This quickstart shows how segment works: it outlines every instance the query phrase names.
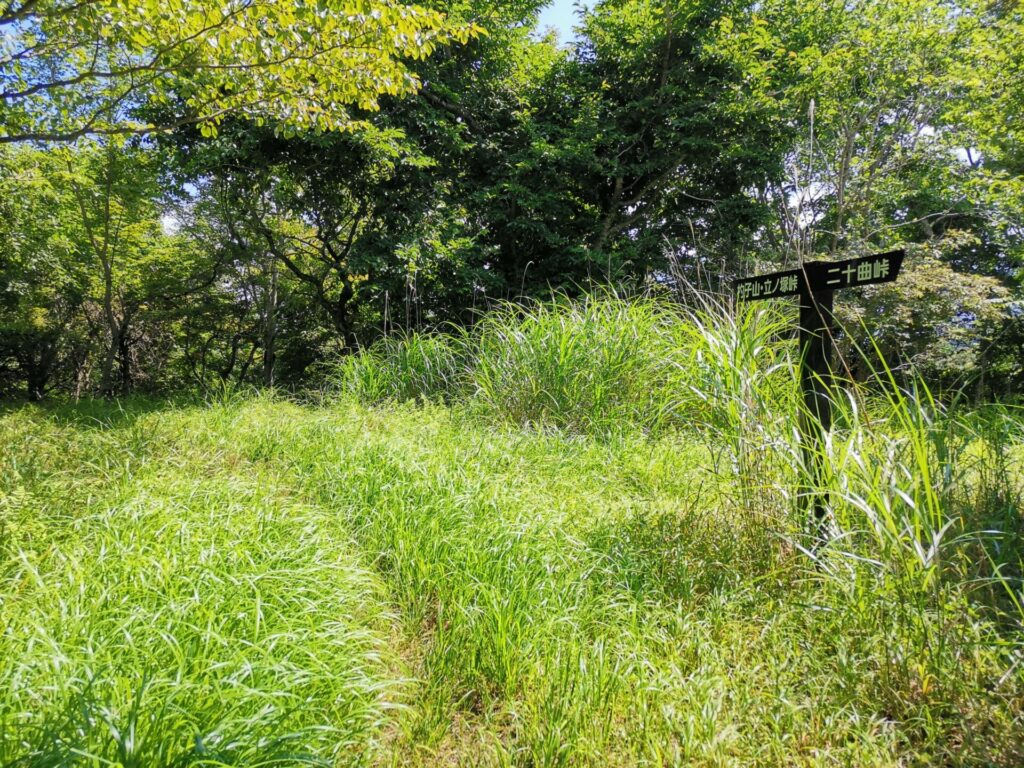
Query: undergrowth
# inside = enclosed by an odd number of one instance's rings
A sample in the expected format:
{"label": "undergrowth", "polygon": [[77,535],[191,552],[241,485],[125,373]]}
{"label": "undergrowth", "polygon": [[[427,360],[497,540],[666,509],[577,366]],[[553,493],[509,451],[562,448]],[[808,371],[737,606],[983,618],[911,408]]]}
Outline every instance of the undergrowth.
{"label": "undergrowth", "polygon": [[[603,299],[504,310],[467,333],[393,339],[342,365],[337,398],[319,406],[241,395],[203,406],[127,403],[8,408],[0,424],[0,765],[870,765],[1021,765],[1024,761],[1021,418],[1011,409],[952,410],[879,370],[880,387],[841,389],[834,429],[817,454],[802,443],[795,419],[793,356],[784,310],[731,310],[708,300],[696,308]],[[827,539],[806,513],[808,494],[825,494]]]}

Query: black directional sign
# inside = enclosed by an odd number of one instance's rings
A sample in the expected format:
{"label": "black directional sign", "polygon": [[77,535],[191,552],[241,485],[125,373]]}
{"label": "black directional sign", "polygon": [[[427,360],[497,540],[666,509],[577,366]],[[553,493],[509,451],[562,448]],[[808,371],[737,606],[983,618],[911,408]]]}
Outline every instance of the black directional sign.
{"label": "black directional sign", "polygon": [[[777,298],[793,295],[800,296],[800,314],[801,388],[803,393],[804,411],[801,422],[805,439],[804,457],[819,489],[822,483],[822,449],[824,433],[831,429],[832,416],[833,295],[835,290],[891,282],[897,278],[905,255],[903,249],[836,262],[824,261],[805,262],[797,269],[737,280],[734,284],[734,297],[741,301]],[[809,493],[809,503],[822,533],[828,498],[826,492]]]}
{"label": "black directional sign", "polygon": [[904,258],[904,250],[895,251],[837,262],[814,261],[805,263],[802,268],[737,280],[734,285],[735,297],[739,300],[750,300],[767,299],[799,294],[805,290],[804,285],[808,284],[811,292],[857,287],[894,281],[898,275]]}
{"label": "black directional sign", "polygon": [[847,260],[840,262],[815,262],[815,275],[810,276],[812,291],[857,287],[894,281],[898,275],[904,258],[904,251],[897,250],[891,252]]}

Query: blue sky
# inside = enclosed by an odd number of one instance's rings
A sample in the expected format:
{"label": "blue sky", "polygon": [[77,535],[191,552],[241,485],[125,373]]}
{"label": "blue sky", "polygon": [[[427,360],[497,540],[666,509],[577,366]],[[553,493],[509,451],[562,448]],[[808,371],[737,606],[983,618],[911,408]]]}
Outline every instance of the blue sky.
{"label": "blue sky", "polygon": [[542,31],[550,26],[556,28],[559,32],[561,41],[565,42],[573,39],[572,27],[575,22],[574,7],[575,0],[553,0],[543,9],[539,17],[538,30]]}

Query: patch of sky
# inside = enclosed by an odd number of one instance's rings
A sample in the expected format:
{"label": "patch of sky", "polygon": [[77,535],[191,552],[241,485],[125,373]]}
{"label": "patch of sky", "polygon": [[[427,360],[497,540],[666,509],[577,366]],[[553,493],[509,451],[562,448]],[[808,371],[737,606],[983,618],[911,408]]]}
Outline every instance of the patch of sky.
{"label": "patch of sky", "polygon": [[560,43],[571,43],[578,37],[572,28],[579,22],[579,13],[591,3],[580,0],[552,0],[541,10],[536,27],[536,33],[542,36],[549,28],[554,29],[557,34]]}

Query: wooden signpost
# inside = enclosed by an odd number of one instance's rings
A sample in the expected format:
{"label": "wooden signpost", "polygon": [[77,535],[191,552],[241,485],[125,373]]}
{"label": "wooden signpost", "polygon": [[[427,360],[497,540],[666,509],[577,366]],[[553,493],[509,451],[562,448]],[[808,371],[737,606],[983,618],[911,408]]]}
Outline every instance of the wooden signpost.
{"label": "wooden signpost", "polygon": [[[770,299],[794,295],[799,296],[799,323],[800,379],[806,417],[800,420],[804,438],[804,456],[817,488],[821,488],[820,475],[824,434],[832,428],[833,295],[835,290],[892,282],[897,278],[905,255],[903,249],[890,252],[836,262],[817,261],[805,263],[797,269],[737,280],[734,284],[735,298],[741,301]],[[818,490],[812,493],[809,505],[820,529],[826,513],[827,496]]]}

